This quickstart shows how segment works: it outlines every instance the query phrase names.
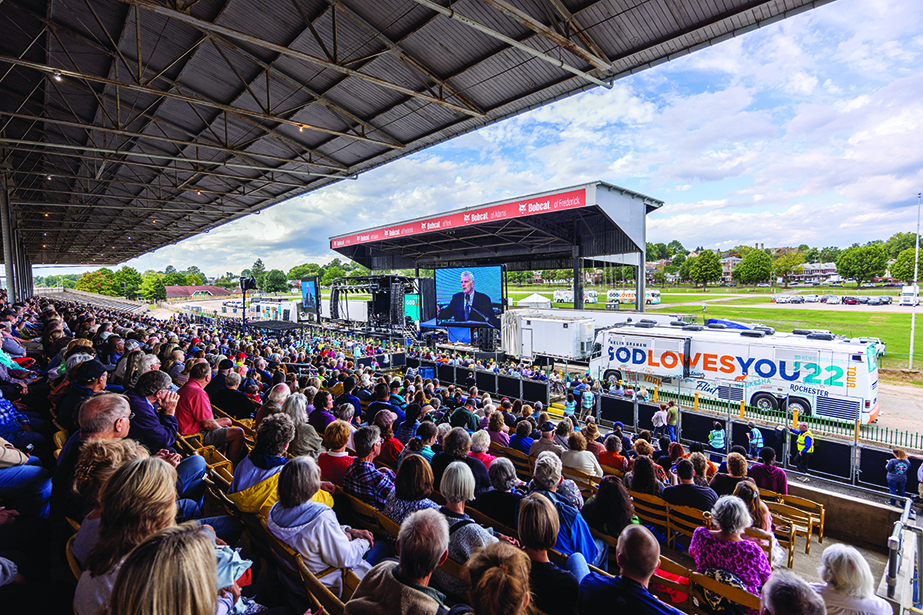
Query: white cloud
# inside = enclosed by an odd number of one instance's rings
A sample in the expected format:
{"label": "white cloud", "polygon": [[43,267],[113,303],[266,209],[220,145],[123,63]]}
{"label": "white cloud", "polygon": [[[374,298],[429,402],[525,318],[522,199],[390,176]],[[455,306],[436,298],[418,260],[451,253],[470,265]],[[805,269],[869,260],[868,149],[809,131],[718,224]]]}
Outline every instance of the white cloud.
{"label": "white cloud", "polygon": [[741,243],[847,245],[912,229],[917,195],[923,181],[923,53],[923,4],[915,0],[840,0],[621,80],[610,90],[598,88],[468,134],[361,175],[357,181],[341,182],[136,260],[139,270],[196,264],[208,273],[238,272],[259,257],[271,268],[287,269],[304,261],[324,262],[336,256],[328,248],[328,236],[456,208],[601,179],[666,200],[666,205],[649,219],[648,237],[653,241],[727,247]]}

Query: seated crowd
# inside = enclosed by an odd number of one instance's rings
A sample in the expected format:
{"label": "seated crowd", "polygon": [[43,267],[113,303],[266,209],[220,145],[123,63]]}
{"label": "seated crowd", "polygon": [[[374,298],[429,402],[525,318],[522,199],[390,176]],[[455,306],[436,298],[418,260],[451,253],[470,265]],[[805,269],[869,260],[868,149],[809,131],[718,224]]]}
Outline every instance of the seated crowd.
{"label": "seated crowd", "polygon": [[[85,305],[36,298],[14,305],[1,299],[0,412],[0,604],[14,612],[65,612],[72,607],[77,614],[304,613],[312,603],[289,560],[261,560],[259,547],[291,550],[324,588],[344,601],[346,614],[603,614],[618,605],[633,613],[675,614],[679,611],[654,593],[661,578],[661,541],[636,515],[631,493],[661,497],[669,503],[711,512],[711,526],[696,528],[688,548],[698,571],[760,596],[767,614],[884,613],[888,605],[875,596],[869,566],[854,548],[835,544],[824,552],[820,583],[809,585],[792,574],[772,570],[761,539],[745,534],[748,527],[771,530],[771,518],[758,489],[771,487],[785,493],[786,481],[770,447],[759,451],[760,463],[748,467],[747,451],[733,451],[719,469],[698,443],[689,447],[643,432],[630,437],[619,423],[604,436],[591,415],[583,422],[567,416],[555,424],[541,404],[481,395],[475,386],[445,386],[411,371],[402,378],[381,375],[372,367],[358,367],[354,359],[390,349],[371,342],[353,342],[334,332],[300,337],[257,337],[228,323],[193,324],[181,318],[167,321]],[[50,555],[71,534],[66,551],[79,578],[70,591],[52,591]],[[361,529],[359,503],[393,523],[390,534]],[[601,384],[588,378],[568,383],[570,403],[599,391]],[[521,480],[514,461],[530,456],[531,475]],[[227,467],[226,484],[216,484],[215,456]],[[588,490],[569,477],[593,476],[596,487]],[[250,519],[260,519],[266,535],[253,536]],[[227,511],[206,494],[220,488]],[[521,376],[538,377],[526,367]]]}

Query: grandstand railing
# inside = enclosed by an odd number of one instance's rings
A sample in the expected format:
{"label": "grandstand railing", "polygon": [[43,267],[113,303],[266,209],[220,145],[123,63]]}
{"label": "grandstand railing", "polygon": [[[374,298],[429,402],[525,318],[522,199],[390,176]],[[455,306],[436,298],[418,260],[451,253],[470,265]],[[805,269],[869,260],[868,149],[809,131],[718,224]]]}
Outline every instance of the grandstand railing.
{"label": "grandstand railing", "polygon": [[549,382],[500,374],[491,371],[469,367],[457,366],[439,363],[414,357],[406,357],[406,366],[424,370],[421,375],[438,379],[441,385],[446,386],[450,384],[464,386],[469,375],[474,375],[475,384],[480,392],[486,392],[497,396],[521,399],[527,403],[533,403],[539,400],[546,408],[550,405],[551,397],[551,386]]}

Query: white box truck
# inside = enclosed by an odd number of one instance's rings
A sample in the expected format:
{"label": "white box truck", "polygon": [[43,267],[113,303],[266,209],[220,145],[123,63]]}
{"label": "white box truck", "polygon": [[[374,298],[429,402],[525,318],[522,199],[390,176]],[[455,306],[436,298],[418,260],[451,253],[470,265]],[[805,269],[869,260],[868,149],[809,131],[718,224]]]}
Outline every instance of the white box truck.
{"label": "white box truck", "polygon": [[900,297],[899,305],[906,306],[910,306],[919,305],[919,285],[912,285],[910,286],[903,286]]}
{"label": "white box truck", "polygon": [[531,360],[537,356],[551,357],[556,359],[578,361],[588,359],[595,339],[596,327],[594,320],[590,317],[573,317],[546,315],[528,310],[510,310],[503,315],[501,326],[501,348],[508,355],[522,359]]}

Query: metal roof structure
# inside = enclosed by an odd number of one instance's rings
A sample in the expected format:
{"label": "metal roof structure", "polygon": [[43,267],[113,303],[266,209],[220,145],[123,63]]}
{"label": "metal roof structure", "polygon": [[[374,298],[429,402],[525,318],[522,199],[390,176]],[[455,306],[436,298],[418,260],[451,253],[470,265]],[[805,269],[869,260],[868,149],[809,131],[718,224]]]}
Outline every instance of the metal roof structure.
{"label": "metal roof structure", "polygon": [[420,218],[336,236],[330,238],[330,248],[372,270],[505,265],[511,270],[537,270],[570,268],[576,259],[625,262],[636,265],[642,263],[646,245],[646,215],[663,206],[662,201],[600,181],[452,211],[426,218]]}
{"label": "metal roof structure", "polygon": [[29,264],[116,264],[199,233],[501,119],[614,80],[830,1],[824,0],[2,0],[0,7],[0,190],[6,262],[29,274]]}

